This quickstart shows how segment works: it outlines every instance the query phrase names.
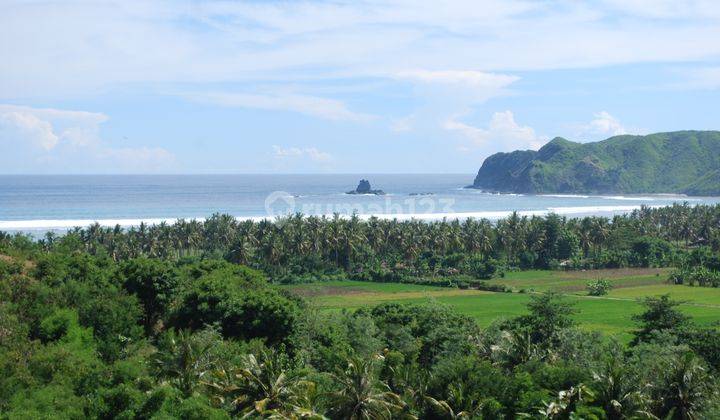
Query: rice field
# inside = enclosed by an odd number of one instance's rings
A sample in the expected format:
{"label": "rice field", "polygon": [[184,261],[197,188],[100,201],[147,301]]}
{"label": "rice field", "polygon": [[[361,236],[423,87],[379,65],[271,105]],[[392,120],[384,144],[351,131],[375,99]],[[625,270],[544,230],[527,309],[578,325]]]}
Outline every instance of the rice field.
{"label": "rice field", "polygon": [[[320,310],[333,311],[371,306],[386,302],[420,303],[434,301],[449,305],[462,313],[472,317],[483,327],[498,319],[512,317],[522,314],[531,294],[552,290],[566,294],[569,299],[575,301],[577,312],[574,316],[581,328],[613,335],[628,341],[635,326],[632,316],[642,311],[638,300],[644,297],[670,294],[672,298],[685,302],[679,307],[699,324],[709,325],[720,321],[720,289],[693,287],[666,283],[668,269],[619,269],[615,270],[593,270],[574,272],[548,271],[528,271],[507,273],[504,278],[495,279],[490,283],[507,285],[513,289],[514,293],[502,293],[394,283],[376,283],[352,281],[343,281],[283,286],[304,297]],[[588,297],[585,288],[587,282],[602,278],[613,283],[613,288],[608,295],[600,297]]]}

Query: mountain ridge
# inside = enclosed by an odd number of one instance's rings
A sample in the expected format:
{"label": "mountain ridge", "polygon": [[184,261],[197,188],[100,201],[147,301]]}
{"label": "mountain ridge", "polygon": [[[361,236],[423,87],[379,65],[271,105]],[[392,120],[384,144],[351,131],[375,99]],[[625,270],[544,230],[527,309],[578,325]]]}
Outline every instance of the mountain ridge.
{"label": "mountain ridge", "polygon": [[574,142],[561,137],[554,138],[538,150],[520,150],[497,153],[485,159],[471,187],[495,192],[522,193],[678,193],[693,195],[720,195],[720,131],[701,131],[687,130],[643,135],[621,135],[595,142],[584,143]]}

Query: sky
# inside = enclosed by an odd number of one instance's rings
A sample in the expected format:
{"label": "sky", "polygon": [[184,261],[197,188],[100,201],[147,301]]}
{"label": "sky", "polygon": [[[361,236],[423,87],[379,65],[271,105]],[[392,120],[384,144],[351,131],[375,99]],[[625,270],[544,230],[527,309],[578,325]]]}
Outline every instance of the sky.
{"label": "sky", "polygon": [[536,149],[557,135],[583,143],[622,134],[641,134],[688,129],[720,130],[720,0],[596,0],[582,1],[524,0],[182,1],[69,1],[0,0],[0,174],[393,173],[475,173],[488,155],[520,149]]}

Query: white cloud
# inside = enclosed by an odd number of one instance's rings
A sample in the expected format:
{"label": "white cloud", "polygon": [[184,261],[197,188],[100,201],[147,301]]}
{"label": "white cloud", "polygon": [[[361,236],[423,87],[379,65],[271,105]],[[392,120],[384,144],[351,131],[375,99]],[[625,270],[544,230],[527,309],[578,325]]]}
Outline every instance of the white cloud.
{"label": "white cloud", "polygon": [[14,130],[13,134],[5,131],[5,139],[19,139],[36,145],[45,151],[50,151],[60,144],[69,143],[76,145],[83,145],[93,141],[97,138],[99,125],[109,119],[106,115],[99,113],[63,110],[48,108],[35,108],[24,106],[0,104],[0,125],[5,130]]}
{"label": "white cloud", "polygon": [[5,170],[19,173],[56,171],[63,172],[128,172],[139,171],[152,172],[161,171],[170,167],[174,161],[174,155],[165,149],[148,147],[116,147],[103,140],[100,136],[100,125],[109,119],[105,114],[100,113],[0,104],[0,160]]}
{"label": "white cloud", "polygon": [[16,136],[21,137],[44,150],[48,151],[52,149],[57,145],[59,138],[53,131],[52,125],[48,121],[42,120],[31,113],[18,111],[12,111],[8,112],[0,113],[0,129],[3,137],[8,138]]}
{"label": "white cloud", "polygon": [[565,127],[571,132],[569,138],[576,141],[596,141],[605,139],[614,136],[627,134],[640,135],[648,133],[648,129],[635,126],[629,126],[621,122],[619,119],[608,112],[603,110],[594,114],[590,122],[569,124]]}
{"label": "white cloud", "polygon": [[[42,3],[6,0],[0,18],[0,38],[13,41],[0,43],[0,98],[26,99],[31,97],[91,93],[125,84],[157,85],[169,83],[206,84],[265,80],[290,81],[335,78],[383,77],[410,69],[482,69],[489,72],[605,66],[630,63],[695,61],[714,59],[720,54],[720,1],[615,0],[560,3],[519,0],[454,0],[439,2],[421,2],[406,0],[343,0],[328,2],[241,2],[211,1],[182,3],[161,1],[50,1]],[[418,74],[414,77],[438,77],[442,74],[426,75]],[[459,73],[444,76],[466,77]]]}
{"label": "white cloud", "polygon": [[273,95],[211,92],[213,93],[197,93],[184,95],[193,100],[222,106],[233,107],[251,108],[269,110],[289,111],[329,120],[364,121],[371,120],[373,116],[350,111],[342,101],[313,96],[290,94],[281,94]]}
{"label": "white cloud", "polygon": [[487,128],[480,128],[461,122],[455,116],[446,120],[443,127],[447,130],[457,132],[470,140],[470,144],[464,144],[459,147],[459,151],[469,151],[473,148],[488,151],[510,151],[518,149],[539,149],[547,139],[536,134],[534,128],[517,124],[512,111],[494,112]]}
{"label": "white cloud", "polygon": [[332,155],[326,152],[322,152],[315,148],[305,148],[305,152],[310,159],[317,162],[328,162],[334,159]]}
{"label": "white cloud", "polygon": [[491,73],[473,70],[437,70],[415,69],[398,72],[391,75],[394,79],[412,82],[415,96],[421,98],[422,102],[413,112],[410,116],[392,120],[390,127],[391,131],[400,132],[414,130],[437,130],[438,126],[446,129],[455,124],[457,129],[461,131],[460,123],[455,120],[458,116],[469,114],[475,105],[481,104],[492,98],[507,94],[509,86],[520,78],[516,76],[497,73]]}
{"label": "white cloud", "polygon": [[[600,139],[604,139],[608,137],[617,136],[624,134],[628,134],[631,131],[622,124],[621,124],[619,120],[606,111],[601,111],[594,114],[592,120],[585,124],[578,124],[575,129],[576,134],[575,135],[581,139],[586,138],[593,140]],[[635,132],[639,130],[631,130]]]}
{"label": "white cloud", "polygon": [[472,70],[434,70],[416,69],[408,71],[401,71],[392,76],[397,79],[411,81],[417,84],[417,91],[419,95],[429,97],[431,101],[435,102],[439,99],[450,104],[456,109],[469,105],[483,102],[491,98],[504,94],[507,87],[519,79],[519,77],[505,74],[491,73]]}
{"label": "white cloud", "polygon": [[327,152],[323,152],[314,147],[303,148],[291,147],[284,147],[272,145],[274,157],[278,159],[305,159],[319,163],[327,163],[333,161],[333,156]]}
{"label": "white cloud", "polygon": [[294,147],[286,148],[281,147],[273,144],[274,156],[278,158],[297,157],[302,156],[304,153],[302,149]]}
{"label": "white cloud", "polygon": [[479,71],[467,70],[413,70],[411,71],[403,71],[396,74],[397,78],[414,80],[427,83],[434,83],[451,84],[478,87],[504,87],[519,79],[517,76],[489,73]]}
{"label": "white cloud", "polygon": [[585,132],[591,134],[596,134],[612,136],[627,134],[628,132],[618,119],[613,116],[606,111],[601,111],[593,115],[594,119],[590,121],[590,123],[585,126]]}
{"label": "white cloud", "polygon": [[602,0],[603,3],[613,10],[636,17],[665,19],[692,18],[699,19],[720,18],[720,9],[716,0]]}

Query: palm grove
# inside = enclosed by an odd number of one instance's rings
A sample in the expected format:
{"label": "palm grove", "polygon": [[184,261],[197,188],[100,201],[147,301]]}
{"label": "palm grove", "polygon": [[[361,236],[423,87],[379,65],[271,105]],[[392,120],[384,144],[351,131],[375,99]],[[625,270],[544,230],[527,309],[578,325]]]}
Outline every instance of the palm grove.
{"label": "palm grove", "polygon": [[273,283],[320,281],[329,278],[351,278],[370,281],[420,282],[459,287],[483,287],[485,279],[516,269],[646,266],[673,266],[673,281],[700,284],[697,279],[713,278],[720,266],[720,206],[677,206],[655,209],[647,208],[616,218],[509,217],[495,223],[484,220],[425,222],[291,216],[274,221],[240,222],[228,216],[121,230],[95,226],[37,240],[21,235],[1,235],[0,248],[0,418],[419,418],[440,419],[463,418],[608,418],[714,418],[720,416],[716,374],[720,364],[720,337],[715,328],[698,328],[668,297],[646,298],[643,311],[632,320],[638,327],[630,344],[577,328],[572,317],[575,308],[559,294],[532,295],[526,316],[500,320],[483,330],[472,320],[441,304],[386,304],[354,311],[320,312]]}

